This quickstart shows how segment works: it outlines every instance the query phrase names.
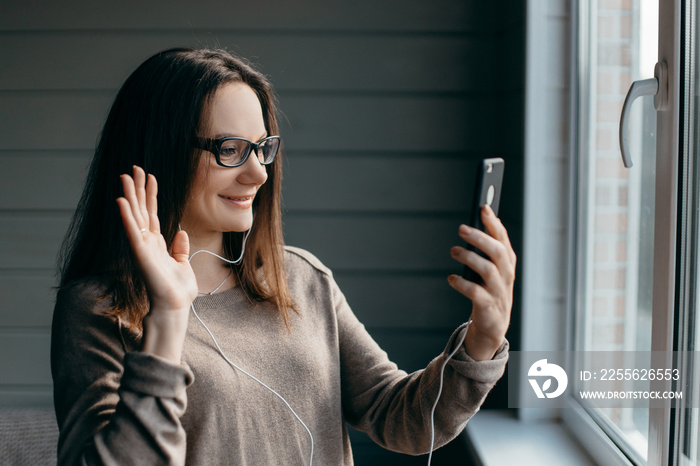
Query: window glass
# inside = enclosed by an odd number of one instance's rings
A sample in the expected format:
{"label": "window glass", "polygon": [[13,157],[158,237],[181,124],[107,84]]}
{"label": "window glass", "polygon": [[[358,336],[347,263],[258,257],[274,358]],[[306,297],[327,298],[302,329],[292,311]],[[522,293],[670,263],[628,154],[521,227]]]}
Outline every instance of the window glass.
{"label": "window glass", "polygon": [[[650,351],[653,259],[656,114],[651,96],[638,99],[631,110],[629,138],[634,167],[628,170],[622,164],[618,142],[619,120],[623,101],[632,81],[652,77],[657,57],[658,0],[619,1],[598,0],[582,3],[587,10],[581,16],[588,40],[581,68],[580,125],[582,147],[579,164],[578,256],[577,304],[578,308],[575,330],[575,349],[579,351]],[[589,412],[630,455],[641,461],[646,461],[649,418],[646,408],[598,408],[584,400],[579,400]],[[634,389],[649,390],[648,382],[639,382]]]}
{"label": "window glass", "polygon": [[[699,159],[700,121],[698,92],[700,88],[700,66],[697,59],[697,52],[700,45],[695,25],[698,15],[698,2],[692,2],[688,10],[692,26],[686,28],[686,34],[690,35],[687,45],[685,58],[688,72],[685,76],[684,128],[683,133],[685,160],[684,164],[687,177],[681,199],[686,229],[681,234],[681,241],[689,258],[688,263],[680,277],[688,291],[688,305],[680,306],[679,323],[679,341],[682,348],[688,350],[679,361],[684,379],[684,388],[689,395],[685,407],[696,408],[700,405],[700,371],[698,371],[700,343],[700,301],[698,293],[700,289],[700,276],[698,272],[700,261],[700,170],[697,163]],[[684,409],[678,410],[680,423],[677,428],[682,459],[681,464],[700,465],[700,409]]]}

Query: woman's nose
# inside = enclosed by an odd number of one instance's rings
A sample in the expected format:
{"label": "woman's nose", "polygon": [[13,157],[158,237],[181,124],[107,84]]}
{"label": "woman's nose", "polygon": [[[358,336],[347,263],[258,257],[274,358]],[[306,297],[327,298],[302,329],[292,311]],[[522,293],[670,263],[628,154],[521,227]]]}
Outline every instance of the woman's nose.
{"label": "woman's nose", "polygon": [[262,185],[267,179],[267,167],[261,164],[257,152],[253,150],[246,161],[241,167],[243,170],[240,175],[242,183]]}

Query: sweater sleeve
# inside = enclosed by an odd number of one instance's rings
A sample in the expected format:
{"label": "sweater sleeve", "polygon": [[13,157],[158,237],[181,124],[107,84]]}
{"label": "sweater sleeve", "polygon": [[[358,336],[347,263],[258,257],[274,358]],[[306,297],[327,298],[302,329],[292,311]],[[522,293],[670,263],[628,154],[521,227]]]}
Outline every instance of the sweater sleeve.
{"label": "sweater sleeve", "polygon": [[[366,433],[376,442],[384,447],[398,452],[415,455],[428,453],[430,446],[430,413],[438,393],[440,371],[448,354],[453,351],[466,331],[467,323],[460,326],[449,339],[445,351],[428,364],[425,369],[409,374],[398,369],[368,333],[352,312],[340,290],[335,287],[334,294],[334,304],[337,312],[341,365],[343,413],[351,426]],[[479,409],[489,391],[503,374],[508,354],[508,342],[504,343],[491,361],[476,361],[469,357],[462,344],[445,368],[442,394],[434,414],[435,434],[435,448],[442,446],[457,436],[464,428],[467,422]]]}
{"label": "sweater sleeve", "polygon": [[54,386],[54,403],[60,432],[58,447],[58,465],[119,465],[123,464],[142,465],[180,465],[185,463],[185,434],[179,419],[186,409],[186,387],[193,381],[193,375],[187,366],[173,364],[162,358],[141,352],[128,352],[118,319],[106,314],[110,299],[100,299],[97,285],[80,284],[59,291],[54,312],[52,332],[51,363]]}

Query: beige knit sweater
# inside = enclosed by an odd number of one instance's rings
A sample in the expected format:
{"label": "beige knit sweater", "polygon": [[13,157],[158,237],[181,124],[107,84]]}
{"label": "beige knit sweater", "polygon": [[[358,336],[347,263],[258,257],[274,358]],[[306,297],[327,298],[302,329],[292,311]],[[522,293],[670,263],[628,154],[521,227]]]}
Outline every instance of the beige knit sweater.
{"label": "beige knit sweater", "polygon": [[[58,465],[88,464],[127,465],[309,465],[312,441],[303,426],[279,398],[241,372],[232,368],[220,355],[202,324],[191,313],[181,366],[139,351],[139,336],[126,330],[117,319],[104,316],[110,300],[99,300],[99,283],[86,281],[59,292],[54,315],[52,345],[55,408],[60,429]],[[346,423],[366,433],[386,448],[411,454],[426,453],[430,443],[429,414],[438,390],[438,373],[445,356],[440,355],[423,370],[409,375],[392,364],[354,315],[328,269],[306,251],[287,247],[285,256],[290,290],[300,312],[291,316],[291,332],[287,332],[278,311],[267,303],[251,303],[238,287],[214,295],[197,298],[193,305],[230,360],[274,389],[284,397],[313,434],[313,465],[349,465],[353,463]],[[491,361],[474,362],[461,347],[446,368],[443,393],[435,415],[437,447],[458,435],[504,370],[507,357],[507,342]],[[445,351],[453,349],[465,329],[463,325],[451,336]]]}

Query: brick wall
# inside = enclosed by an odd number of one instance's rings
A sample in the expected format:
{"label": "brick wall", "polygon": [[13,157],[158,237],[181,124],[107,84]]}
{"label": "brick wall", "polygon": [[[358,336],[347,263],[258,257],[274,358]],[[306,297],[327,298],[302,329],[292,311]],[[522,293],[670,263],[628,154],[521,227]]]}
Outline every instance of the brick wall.
{"label": "brick wall", "polygon": [[592,248],[592,292],[589,347],[597,350],[624,349],[626,311],[630,297],[626,292],[626,284],[631,272],[628,251],[630,185],[629,171],[622,165],[618,142],[618,129],[622,103],[631,82],[633,62],[633,23],[638,12],[637,4],[639,0],[597,0],[597,11],[592,11],[595,26],[590,32],[596,44],[591,46],[596,57],[590,78],[593,82],[592,95],[595,123],[591,128],[593,143],[590,148],[589,156],[592,169],[589,184],[593,206],[591,213],[594,226],[589,244]]}

